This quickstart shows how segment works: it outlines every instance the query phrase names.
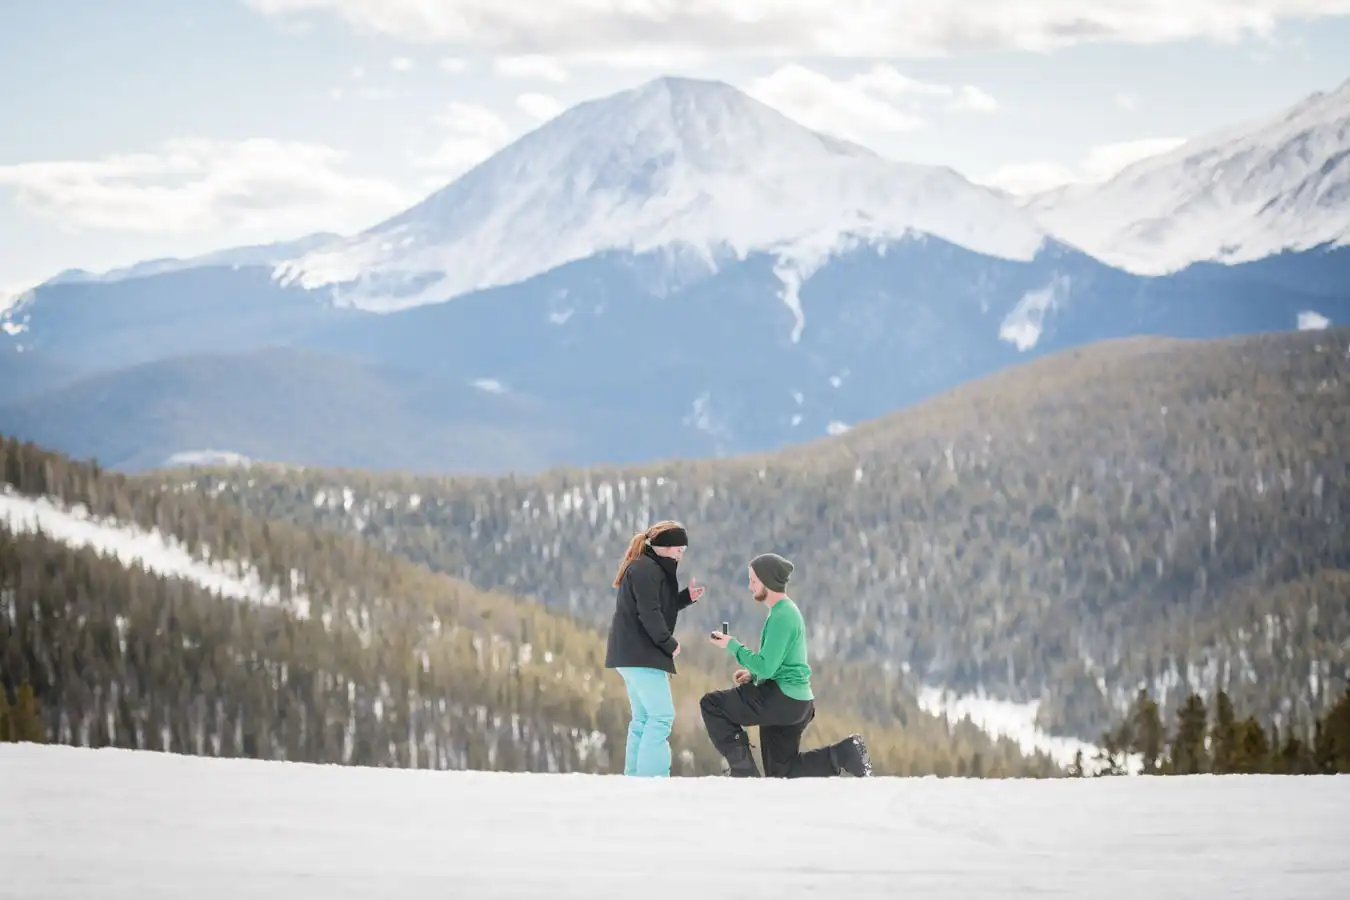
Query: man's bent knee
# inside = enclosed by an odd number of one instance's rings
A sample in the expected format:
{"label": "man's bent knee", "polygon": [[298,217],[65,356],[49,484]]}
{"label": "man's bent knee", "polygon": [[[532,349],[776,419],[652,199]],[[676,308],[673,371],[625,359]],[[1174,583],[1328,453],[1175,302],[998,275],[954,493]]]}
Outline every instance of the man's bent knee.
{"label": "man's bent knee", "polygon": [[711,691],[704,694],[700,701],[700,709],[706,714],[712,714],[725,717],[725,706],[724,701],[726,697],[735,693],[733,689]]}

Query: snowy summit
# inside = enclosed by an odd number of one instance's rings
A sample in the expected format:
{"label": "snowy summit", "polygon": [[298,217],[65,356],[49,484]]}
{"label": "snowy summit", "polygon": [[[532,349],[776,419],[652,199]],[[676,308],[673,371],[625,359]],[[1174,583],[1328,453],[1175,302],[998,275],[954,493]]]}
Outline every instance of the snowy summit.
{"label": "snowy summit", "polygon": [[348,240],[310,252],[277,267],[278,279],[310,288],[341,284],[343,303],[384,311],[442,301],[476,289],[518,282],[555,267],[614,249],[638,253],[661,249],[700,259],[710,270],[725,256],[760,251],[776,254],[785,279],[802,280],[852,241],[888,241],[913,233],[930,234],[988,255],[1023,260],[1032,258],[1045,237],[1030,215],[990,189],[975,185],[951,169],[892,162],[863,147],[814,132],[723,82],[664,77],[627,91],[577,105],[529,133],[416,206]]}
{"label": "snowy summit", "polygon": [[1108,263],[1142,275],[1168,274],[1197,261],[1247,262],[1279,253],[1350,244],[1350,79],[1332,93],[1317,92],[1281,114],[1193,139],[1172,151],[1133,164],[1103,184],[1065,186],[1032,198],[1026,206],[1053,235]]}

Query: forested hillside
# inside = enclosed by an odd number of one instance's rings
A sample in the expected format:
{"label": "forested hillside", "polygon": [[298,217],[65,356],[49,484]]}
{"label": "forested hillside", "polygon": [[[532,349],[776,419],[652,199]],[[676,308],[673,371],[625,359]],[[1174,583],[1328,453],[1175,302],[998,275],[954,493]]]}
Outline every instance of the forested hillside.
{"label": "forested hillside", "polygon": [[534,478],[445,478],[264,467],[150,475],[153,482],[229,497],[255,513],[366,538],[407,558],[488,588],[524,593],[597,624],[609,614],[611,569],[633,531],[660,517],[684,520],[693,537],[684,568],[709,585],[705,625],[727,617],[743,633],[759,628],[744,592],[745,562],[757,551],[776,549],[798,563],[792,590],[808,617],[816,659],[865,661],[954,689],[985,689],[1012,699],[1043,699],[1045,722],[1092,740],[1128,708],[1139,686],[1148,687],[1169,716],[1192,690],[1207,698],[1222,688],[1266,722],[1306,729],[1345,684],[1350,633],[1350,328],[1199,342],[1143,339],[1101,343],[1028,363],[830,439],[774,455],[555,472]]}
{"label": "forested hillside", "polygon": [[[629,711],[620,678],[603,669],[603,641],[597,633],[537,604],[470,586],[347,536],[248,517],[227,503],[193,492],[169,492],[12,441],[0,441],[0,687],[14,697],[25,682],[34,688],[47,738],[64,743],[365,765],[551,771],[613,771],[620,760]],[[819,684],[825,707],[807,739],[826,742],[858,729],[867,732],[878,773],[1044,775],[1056,769],[1046,758],[1027,760],[1007,740],[996,744],[969,723],[955,727],[919,711],[914,699],[887,680],[855,667],[833,672]],[[703,733],[696,702],[705,690],[728,683],[730,665],[699,666],[693,652],[677,678],[676,771],[681,774],[716,773],[722,764]],[[95,549],[153,545],[159,536],[159,551],[140,550],[137,565]],[[157,557],[177,559],[178,569],[160,567]],[[32,528],[39,515],[59,527]]]}

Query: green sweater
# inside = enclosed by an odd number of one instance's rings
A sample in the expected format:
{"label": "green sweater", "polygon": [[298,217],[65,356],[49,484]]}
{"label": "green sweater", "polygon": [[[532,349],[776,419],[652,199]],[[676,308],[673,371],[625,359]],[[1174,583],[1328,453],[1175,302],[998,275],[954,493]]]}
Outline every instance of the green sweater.
{"label": "green sweater", "polygon": [[785,695],[800,700],[813,700],[810,682],[811,671],[807,661],[807,646],[804,620],[798,608],[790,598],[784,597],[771,608],[762,628],[759,653],[754,653],[734,637],[727,645],[728,651],[740,665],[750,671],[756,684],[769,680],[774,681]]}

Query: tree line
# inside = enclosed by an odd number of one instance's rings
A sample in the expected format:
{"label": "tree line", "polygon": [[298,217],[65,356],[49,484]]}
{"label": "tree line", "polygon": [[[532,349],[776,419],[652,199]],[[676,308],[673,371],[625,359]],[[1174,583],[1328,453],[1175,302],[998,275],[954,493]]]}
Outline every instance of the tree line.
{"label": "tree line", "polygon": [[[1346,689],[1325,714],[1314,718],[1311,729],[1289,724],[1282,733],[1277,723],[1266,729],[1256,715],[1238,716],[1228,692],[1218,691],[1210,709],[1199,694],[1190,693],[1177,709],[1171,729],[1167,728],[1158,704],[1145,688],[1139,690],[1128,714],[1100,737],[1095,775],[1121,775],[1127,773],[1129,756],[1136,757],[1142,775],[1261,774],[1301,775],[1350,773],[1350,688]],[[1069,771],[1072,776],[1082,777],[1086,772],[1080,751]]]}

